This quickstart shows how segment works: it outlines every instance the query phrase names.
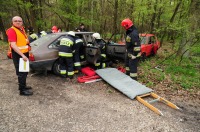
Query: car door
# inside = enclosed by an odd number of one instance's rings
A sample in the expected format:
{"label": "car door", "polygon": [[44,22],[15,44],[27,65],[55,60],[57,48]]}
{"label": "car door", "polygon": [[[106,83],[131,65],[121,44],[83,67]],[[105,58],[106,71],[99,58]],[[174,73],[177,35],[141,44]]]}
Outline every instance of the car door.
{"label": "car door", "polygon": [[63,35],[59,37],[53,41],[53,42],[48,45],[48,50],[46,54],[45,54],[47,59],[50,59],[55,60],[59,58],[58,53],[58,48],[60,44],[60,40],[66,36],[67,35]]}
{"label": "car door", "polygon": [[100,58],[101,54],[100,49],[96,43],[93,37],[92,38],[92,34],[86,34],[84,35],[83,35],[85,42],[85,57],[87,62],[92,64],[96,64],[97,60]]}
{"label": "car door", "polygon": [[[149,36],[145,36],[145,40],[147,40],[142,42],[144,43],[141,43],[141,51],[143,55],[144,53],[146,57],[147,56],[151,55],[151,54],[153,47],[153,43],[151,41],[151,37]],[[144,37],[143,36],[143,38],[144,38]]]}
{"label": "car door", "polygon": [[112,42],[108,42],[110,43],[107,43],[106,50],[107,55],[109,58],[116,59],[114,58],[119,59],[125,59],[125,56],[126,48],[125,44],[120,44]]}

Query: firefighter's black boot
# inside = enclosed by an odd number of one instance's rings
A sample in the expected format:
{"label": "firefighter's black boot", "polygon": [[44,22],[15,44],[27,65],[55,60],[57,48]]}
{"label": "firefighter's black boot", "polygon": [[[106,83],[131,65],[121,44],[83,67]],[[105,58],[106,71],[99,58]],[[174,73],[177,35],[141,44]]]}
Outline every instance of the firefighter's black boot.
{"label": "firefighter's black boot", "polygon": [[28,96],[33,95],[33,92],[32,91],[25,88],[25,87],[21,87],[19,88],[20,90],[20,95],[24,96]]}

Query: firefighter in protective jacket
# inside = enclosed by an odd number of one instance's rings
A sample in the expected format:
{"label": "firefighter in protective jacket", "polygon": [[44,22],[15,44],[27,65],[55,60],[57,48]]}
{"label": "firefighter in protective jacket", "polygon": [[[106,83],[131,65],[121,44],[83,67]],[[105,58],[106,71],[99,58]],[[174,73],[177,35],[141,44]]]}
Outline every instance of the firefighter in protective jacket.
{"label": "firefighter in protective jacket", "polygon": [[69,31],[67,36],[66,37],[61,39],[60,41],[59,52],[59,57],[60,69],[60,73],[62,77],[69,77],[71,79],[73,78],[74,72],[73,54],[73,45],[75,41],[75,33],[73,31]]}
{"label": "firefighter in protective jacket", "polygon": [[125,28],[126,32],[126,45],[127,57],[125,65],[126,65],[126,74],[130,76],[132,79],[137,80],[137,68],[139,57],[141,56],[140,49],[140,45],[141,47],[140,43],[139,36],[138,32],[136,28],[133,24],[133,23],[130,19],[126,18],[128,19],[124,19],[121,23],[121,26]]}
{"label": "firefighter in protective jacket", "polygon": [[106,53],[105,44],[105,40],[104,42],[102,38],[101,40],[101,37],[99,33],[95,33],[92,35],[95,39],[95,40],[99,47],[101,52],[101,56],[97,61],[95,65],[96,69],[99,69],[107,67],[106,66]]}

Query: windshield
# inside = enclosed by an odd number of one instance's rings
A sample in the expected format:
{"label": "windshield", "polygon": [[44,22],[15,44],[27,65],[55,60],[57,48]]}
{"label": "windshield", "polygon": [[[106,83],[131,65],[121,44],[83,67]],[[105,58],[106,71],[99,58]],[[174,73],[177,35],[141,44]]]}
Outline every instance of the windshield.
{"label": "windshield", "polygon": [[140,37],[140,43],[142,44],[146,44],[146,41],[147,37]]}
{"label": "windshield", "polygon": [[38,46],[42,44],[47,43],[49,41],[55,40],[55,38],[56,38],[60,35],[58,34],[50,34],[46,35],[36,40],[29,44],[32,46]]}

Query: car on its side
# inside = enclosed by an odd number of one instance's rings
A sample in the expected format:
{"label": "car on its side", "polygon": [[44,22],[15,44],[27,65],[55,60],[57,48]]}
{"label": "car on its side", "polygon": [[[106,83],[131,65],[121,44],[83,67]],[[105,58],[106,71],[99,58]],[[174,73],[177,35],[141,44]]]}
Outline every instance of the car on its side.
{"label": "car on its side", "polygon": [[[30,68],[33,71],[46,71],[51,70],[57,75],[59,75],[59,64],[58,60],[59,58],[58,53],[58,49],[60,42],[61,39],[68,35],[68,32],[62,32],[60,33],[56,33],[48,34],[45,36],[38,39],[31,43],[30,42],[31,47],[31,51],[29,52]],[[85,57],[85,61],[81,63],[85,63],[84,62],[95,64],[97,60],[100,56],[100,51],[93,37],[92,36],[93,32],[75,32],[75,35],[82,39],[84,44],[83,45],[82,49],[84,53]]]}
{"label": "car on its side", "polygon": [[[147,57],[151,55],[154,55],[158,52],[157,51],[160,47],[160,43],[157,38],[154,34],[139,34],[141,45],[141,56],[143,60]],[[107,51],[106,51],[108,56],[112,58],[126,59],[125,58],[126,56],[125,55],[126,51],[125,42],[123,43],[115,43],[111,42],[109,43],[108,43],[107,47]]]}

